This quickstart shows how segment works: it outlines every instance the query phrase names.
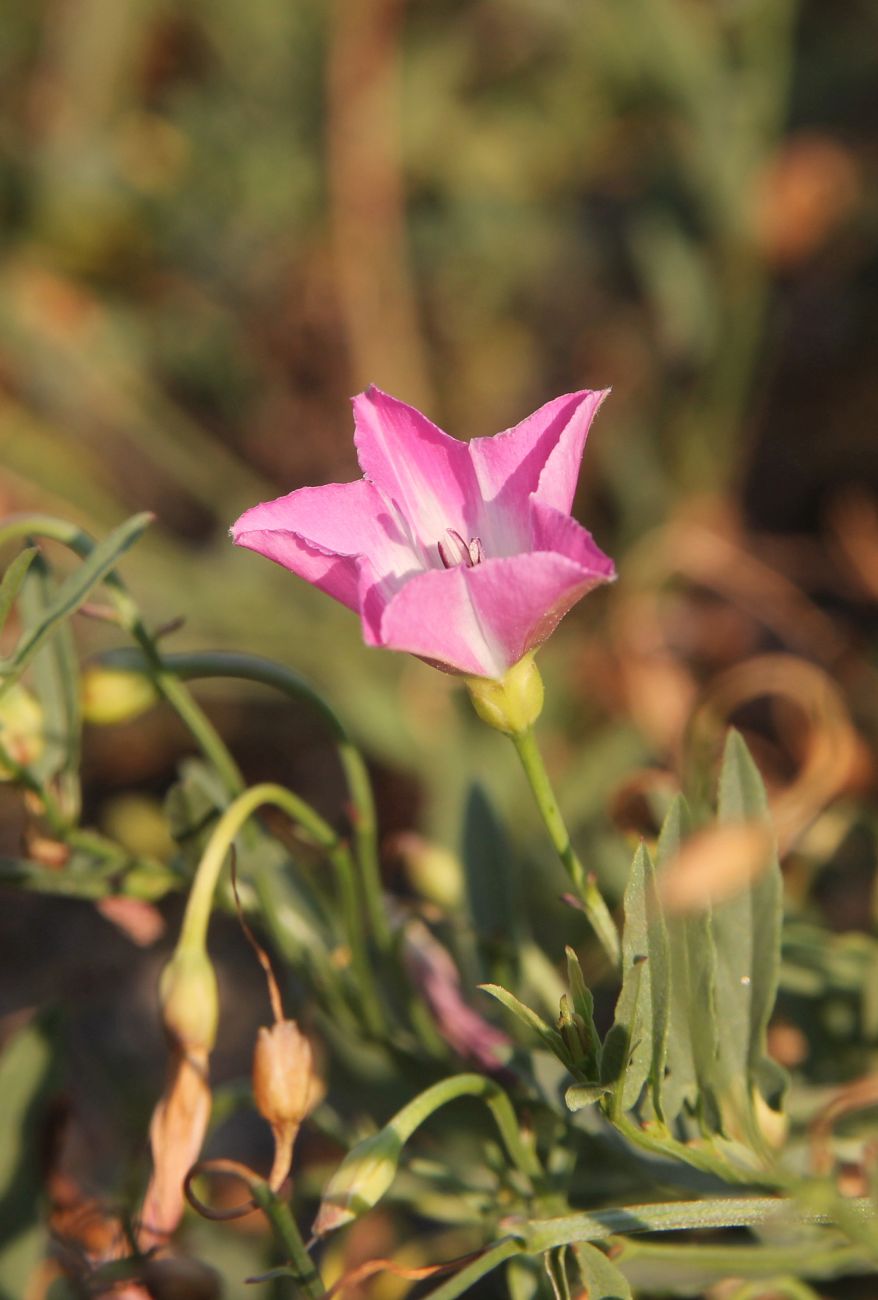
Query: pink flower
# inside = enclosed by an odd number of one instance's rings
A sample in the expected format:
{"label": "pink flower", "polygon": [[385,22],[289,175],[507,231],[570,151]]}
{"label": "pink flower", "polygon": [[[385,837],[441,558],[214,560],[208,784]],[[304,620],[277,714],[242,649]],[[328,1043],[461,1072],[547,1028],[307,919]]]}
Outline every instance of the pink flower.
{"label": "pink flower", "polygon": [[246,511],[232,528],[233,541],[275,560],[360,614],[366,644],[410,652],[447,671],[497,680],[549,635],[566,612],[590,589],[615,577],[614,565],[570,514],[585,440],[591,421],[607,392],[583,391],[556,398],[510,430],[466,443],[449,437],[414,408],[372,387],[354,399],[355,443],[364,478],[354,482],[301,489]]}
{"label": "pink flower", "polygon": [[475,1062],[486,1072],[498,1072],[509,1057],[512,1042],[505,1033],[488,1022],[464,1001],[461,991],[460,975],[451,956],[420,920],[413,920],[406,926],[402,951],[403,961],[413,983],[420,990],[432,1011],[442,1035],[457,1055]]}

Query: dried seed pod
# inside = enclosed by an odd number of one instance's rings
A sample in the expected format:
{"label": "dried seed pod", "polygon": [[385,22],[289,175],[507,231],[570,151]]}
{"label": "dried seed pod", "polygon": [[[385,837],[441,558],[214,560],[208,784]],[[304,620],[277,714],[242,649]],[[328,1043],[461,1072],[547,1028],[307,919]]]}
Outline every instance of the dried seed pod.
{"label": "dried seed pod", "polygon": [[269,1181],[275,1191],[289,1174],[293,1145],[301,1123],[316,1099],[319,1089],[310,1042],[293,1020],[279,1020],[271,1026],[259,1029],[253,1057],[252,1084],[255,1103],[260,1113],[271,1126],[275,1141],[275,1157]]}

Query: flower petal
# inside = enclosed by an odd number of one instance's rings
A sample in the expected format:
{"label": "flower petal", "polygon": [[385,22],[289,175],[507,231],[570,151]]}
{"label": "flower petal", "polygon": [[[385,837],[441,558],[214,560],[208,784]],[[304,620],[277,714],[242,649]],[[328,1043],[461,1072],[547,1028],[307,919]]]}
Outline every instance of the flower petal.
{"label": "flower petal", "polygon": [[532,496],[530,505],[531,547],[534,552],[551,552],[565,556],[578,564],[587,572],[593,575],[594,585],[615,580],[616,572],[614,563],[595,543],[591,534],[571,516],[544,504]]}
{"label": "flower petal", "polygon": [[365,476],[394,502],[410,526],[413,540],[420,546],[424,567],[436,562],[436,547],[450,527],[468,538],[475,535],[479,500],[478,491],[466,444],[450,437],[414,408],[372,386],[354,399],[355,439],[359,462]]}
{"label": "flower petal", "polygon": [[569,511],[575,490],[584,443],[593,416],[606,395],[605,391],[584,390],[556,398],[540,408],[516,426],[492,437],[473,439],[468,446],[490,524],[482,523],[483,540],[490,555],[512,554],[523,547],[524,538],[518,530],[526,516],[528,498],[535,492],[550,505]]}
{"label": "flower petal", "polygon": [[478,565],[424,573],[409,580],[387,605],[381,621],[379,644],[392,649],[410,652],[451,670],[470,675],[499,678],[526,653],[544,641],[567,611],[601,579],[591,570],[564,555],[540,552],[487,560]]}
{"label": "flower petal", "polygon": [[566,513],[570,512],[575,494],[585,442],[593,419],[610,390],[606,389],[579,394],[583,399],[561,432],[549,455],[539,479],[536,495],[540,501]]}
{"label": "flower petal", "polygon": [[362,481],[300,489],[281,498],[255,506],[243,514],[231,529],[235,543],[267,556],[352,608],[359,610],[358,587],[362,556],[367,556],[370,571],[381,579],[400,579],[419,566],[396,515],[372,484]]}

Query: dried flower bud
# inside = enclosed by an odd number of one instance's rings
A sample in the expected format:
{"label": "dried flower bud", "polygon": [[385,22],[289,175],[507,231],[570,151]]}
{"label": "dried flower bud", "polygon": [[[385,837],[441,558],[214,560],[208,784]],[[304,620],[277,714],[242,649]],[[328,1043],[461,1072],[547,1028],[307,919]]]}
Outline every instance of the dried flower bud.
{"label": "dried flower bud", "polygon": [[293,1147],[300,1125],[317,1098],[320,1085],[315,1074],[311,1045],[293,1020],[279,1020],[269,1028],[260,1027],[254,1052],[252,1078],[254,1098],[257,1108],[271,1126],[275,1145],[275,1154],[268,1182],[276,1191],[283,1183],[290,1171]]}
{"label": "dried flower bud", "polygon": [[164,1025],[172,1039],[185,1050],[209,1052],[215,1041],[218,1016],[218,994],[215,974],[209,959],[203,949],[178,948],[162,972],[159,990]]}
{"label": "dried flower bud", "polygon": [[81,702],[84,721],[94,725],[112,725],[134,720],[154,705],[158,697],[155,687],[150,679],[144,674],[127,670],[98,666],[86,668],[81,680]]}
{"label": "dried flower bud", "polygon": [[273,1128],[285,1125],[299,1126],[310,1108],[316,1091],[312,1049],[308,1039],[300,1031],[295,1021],[285,1020],[259,1029],[253,1060],[252,1080],[255,1103],[260,1113]]}
{"label": "dried flower bud", "polygon": [[[22,767],[27,767],[39,759],[44,749],[44,717],[42,707],[32,693],[19,683],[16,683],[0,697],[0,744],[10,759]],[[0,781],[14,779],[14,773],[0,764]]]}
{"label": "dried flower bud", "polygon": [[500,680],[480,677],[467,677],[465,681],[476,713],[487,724],[504,733],[514,735],[526,731],[537,719],[542,711],[544,694],[542,679],[536,666],[533,653],[529,653],[512,666]]}
{"label": "dried flower bud", "polygon": [[347,1155],[327,1185],[312,1231],[317,1236],[322,1236],[346,1224],[373,1207],[389,1188],[395,1176],[402,1147],[401,1138],[392,1127],[385,1128],[356,1145]]}

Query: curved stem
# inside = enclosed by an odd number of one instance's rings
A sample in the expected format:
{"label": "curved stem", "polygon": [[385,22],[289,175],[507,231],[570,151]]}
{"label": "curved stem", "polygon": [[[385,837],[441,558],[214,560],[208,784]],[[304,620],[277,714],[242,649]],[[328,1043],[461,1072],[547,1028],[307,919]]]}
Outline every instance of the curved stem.
{"label": "curved stem", "polygon": [[544,1174],[535,1152],[522,1139],[515,1113],[507,1094],[492,1080],[484,1076],[472,1074],[463,1074],[448,1078],[428,1088],[396,1113],[385,1127],[393,1131],[402,1143],[406,1142],[423,1122],[439,1108],[461,1096],[471,1096],[483,1099],[490,1109],[510,1157],[521,1171],[530,1178],[540,1180]]}
{"label": "curved stem", "polygon": [[251,788],[239,796],[224,812],[214,828],[198,867],[185,910],[178,947],[203,950],[216,886],[233,840],[251,815],[262,805],[273,804],[303,826],[326,853],[336,871],[348,925],[352,960],[367,1022],[372,1032],[379,1032],[383,1025],[383,1019],[365,949],[354,894],[353,869],[349,851],[333,830],[306,802],[282,786],[266,783]]}
{"label": "curved stem", "polygon": [[[274,688],[297,701],[304,700],[318,713],[334,739],[351,801],[351,826],[361,873],[364,901],[371,929],[376,941],[384,951],[390,946],[391,936],[383,901],[377,846],[376,814],[372,789],[367,767],[359,750],[353,743],[338,716],[313,687],[291,669],[259,656],[221,651],[168,653],[160,658],[164,668],[178,678],[227,678],[252,681]],[[140,652],[124,649],[104,655],[101,662],[114,666],[134,670],[145,667]]]}
{"label": "curved stem", "polygon": [[619,935],[606,903],[593,879],[587,875],[574,849],[532,729],[528,728],[511,736],[549,835],[559,857],[574,885],[596,935],[613,966],[618,967],[621,955]]}

